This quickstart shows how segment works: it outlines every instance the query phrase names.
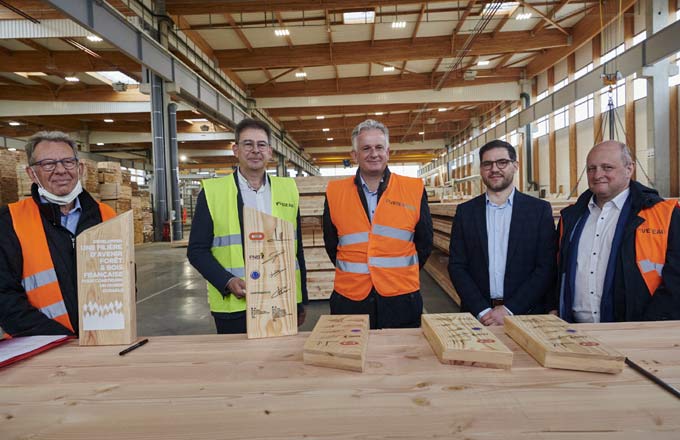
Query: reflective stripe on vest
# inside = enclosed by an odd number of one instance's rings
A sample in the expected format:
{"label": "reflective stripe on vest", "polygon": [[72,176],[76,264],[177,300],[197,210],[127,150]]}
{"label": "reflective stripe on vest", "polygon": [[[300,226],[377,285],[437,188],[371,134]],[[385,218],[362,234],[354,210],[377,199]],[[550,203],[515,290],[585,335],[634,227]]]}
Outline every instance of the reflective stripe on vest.
{"label": "reflective stripe on vest", "polygon": [[[226,177],[202,180],[202,184],[208,207],[213,223],[213,240],[211,252],[214,257],[224,268],[235,276],[244,279],[246,274],[243,256],[243,245],[237,207],[238,190],[236,184],[235,174]],[[292,223],[296,228],[299,197],[294,179],[270,176],[271,188],[272,215]],[[211,311],[221,313],[231,313],[246,310],[246,300],[224,292],[225,286],[216,287],[208,282],[208,299]],[[301,283],[299,265],[296,258],[297,301],[302,302]]]}
{"label": "reflective stripe on vest", "polygon": [[662,276],[668,244],[668,234],[673,211],[678,206],[676,200],[665,200],[654,205],[650,208],[641,210],[638,215],[646,220],[636,228],[636,258],[638,267],[650,294],[654,294],[663,281]]}
{"label": "reflective stripe on vest", "polygon": [[[9,204],[9,208],[13,226],[22,249],[23,265],[21,283],[26,293],[29,303],[49,318],[57,321],[72,331],[75,331],[68,315],[52,260],[38,205],[30,197],[21,201]],[[112,218],[116,215],[112,208],[104,204],[98,203],[103,222]]]}
{"label": "reflective stripe on vest", "polygon": [[373,286],[381,296],[395,296],[419,290],[419,270],[417,253],[413,242],[415,227],[419,220],[421,202],[423,187],[421,180],[392,174],[387,187],[381,196],[373,218],[373,226],[369,221],[362,204],[353,177],[329,182],[326,193],[332,221],[338,232],[338,242],[334,290],[347,298],[358,301],[366,298]]}

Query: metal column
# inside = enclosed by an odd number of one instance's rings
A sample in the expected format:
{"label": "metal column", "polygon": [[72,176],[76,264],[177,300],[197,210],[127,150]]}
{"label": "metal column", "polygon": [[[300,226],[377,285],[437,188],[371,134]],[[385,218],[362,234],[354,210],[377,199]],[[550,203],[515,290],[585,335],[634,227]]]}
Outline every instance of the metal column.
{"label": "metal column", "polygon": [[[670,137],[668,113],[670,108],[669,93],[669,70],[670,64],[667,57],[650,66],[643,67],[643,76],[647,77],[647,140],[648,156],[653,154],[653,159],[649,161],[649,177],[662,197],[668,197],[670,193]],[[667,0],[647,0],[646,5],[646,26],[648,38],[668,25],[669,21]]]}
{"label": "metal column", "polygon": [[146,70],[151,88],[151,115],[153,144],[152,157],[154,169],[154,233],[154,241],[162,241],[163,237],[163,229],[169,218],[168,213],[168,199],[166,169],[166,137],[165,133],[166,127],[164,113],[164,86],[162,78],[154,74],[150,71]]}
{"label": "metal column", "polygon": [[172,209],[174,213],[172,220],[173,227],[172,236],[172,240],[180,240],[183,238],[182,219],[182,210],[180,198],[179,183],[179,167],[178,154],[177,131],[177,104],[171,103],[168,107],[169,152],[170,174],[170,186],[172,198]]}

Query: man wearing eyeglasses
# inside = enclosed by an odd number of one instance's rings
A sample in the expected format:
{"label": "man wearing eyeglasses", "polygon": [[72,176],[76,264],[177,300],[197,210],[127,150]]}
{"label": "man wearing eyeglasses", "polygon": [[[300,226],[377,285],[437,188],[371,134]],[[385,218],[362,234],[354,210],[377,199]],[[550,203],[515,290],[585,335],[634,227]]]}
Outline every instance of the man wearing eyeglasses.
{"label": "man wearing eyeglasses", "polygon": [[208,300],[218,333],[246,333],[245,269],[243,239],[243,207],[245,206],[296,224],[297,241],[296,268],[298,313],[298,326],[303,325],[305,318],[304,305],[307,301],[306,275],[299,210],[299,196],[294,179],[266,175],[267,164],[272,157],[271,131],[267,123],[254,119],[244,119],[235,128],[236,142],[233,147],[233,151],[238,160],[238,169],[228,177],[202,180],[203,188],[198,196],[189,241],[187,255],[190,262],[208,282]]}
{"label": "man wearing eyeglasses", "polygon": [[555,273],[555,228],[550,205],[546,202],[519,192],[513,182],[518,166],[516,152],[513,146],[501,140],[493,140],[479,150],[481,178],[486,187],[486,193],[458,206],[452,228],[448,269],[451,280],[461,299],[461,312],[472,312],[484,325],[502,325],[505,316],[544,312],[548,294],[554,285]]}
{"label": "man wearing eyeglasses", "polygon": [[352,133],[352,147],[351,156],[358,165],[356,175],[349,178],[329,182],[326,193],[326,200],[323,218],[324,241],[327,254],[336,267],[333,291],[330,298],[330,314],[368,314],[371,328],[400,328],[420,326],[423,303],[420,291],[419,270],[431,254],[433,238],[432,223],[422,180],[392,173],[387,166],[389,155],[389,131],[381,122],[367,119],[355,127]]}
{"label": "man wearing eyeglasses", "polygon": [[582,194],[575,204],[562,210],[560,219],[559,280],[557,294],[553,299],[552,308],[558,310],[560,317],[570,322],[589,322],[636,321],[680,319],[680,210],[675,199],[664,200],[655,189],[647,187],[632,179],[634,164],[629,150],[624,144],[610,140],[601,143],[592,148],[586,159],[586,169],[589,189]]}
{"label": "man wearing eyeglasses", "polygon": [[39,132],[32,136],[24,147],[29,162],[26,171],[33,182],[31,197],[4,207],[0,211],[0,311],[0,327],[11,336],[78,334],[79,323],[76,268],[74,244],[76,236],[85,230],[115,216],[113,209],[96,201],[82,188],[80,180],[85,167],[78,161],[76,143],[63,132]]}

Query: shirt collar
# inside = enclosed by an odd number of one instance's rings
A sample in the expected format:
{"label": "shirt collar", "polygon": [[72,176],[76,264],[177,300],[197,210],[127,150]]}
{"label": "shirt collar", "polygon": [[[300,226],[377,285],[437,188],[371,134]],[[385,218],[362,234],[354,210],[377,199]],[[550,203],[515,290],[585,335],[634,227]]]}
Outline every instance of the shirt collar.
{"label": "shirt collar", "polygon": [[248,181],[242,174],[240,170],[240,167],[238,167],[237,172],[237,176],[239,181],[242,186],[244,185],[251,190],[257,192],[259,192],[265,189],[269,182],[269,180],[265,171],[265,176],[263,176],[264,180],[264,184],[257,190],[251,187],[250,183]]}
{"label": "shirt collar", "polygon": [[485,192],[485,196],[486,204],[487,206],[502,207],[506,205],[510,207],[512,207],[515,193],[515,187],[513,187],[513,188],[505,203],[501,205],[498,205],[490,201],[489,196],[488,198],[488,193]]}
{"label": "shirt collar", "polygon": [[[628,187],[609,202],[607,203],[613,203],[618,210],[622,210],[625,203],[630,193],[630,187]],[[596,207],[595,195],[592,195],[588,205],[591,212],[593,208]]]}
{"label": "shirt collar", "polygon": [[[78,198],[77,196],[74,201],[74,207],[70,210],[68,214],[71,214],[77,211],[82,211],[81,205],[79,196]],[[40,200],[42,204],[49,204],[49,202],[42,196],[40,196]]]}
{"label": "shirt collar", "polygon": [[[372,194],[374,194],[377,192],[377,188],[376,191],[370,191],[366,183],[361,175],[359,175],[360,180],[362,188],[366,191]],[[380,182],[382,183],[384,181],[384,177],[383,175]]]}

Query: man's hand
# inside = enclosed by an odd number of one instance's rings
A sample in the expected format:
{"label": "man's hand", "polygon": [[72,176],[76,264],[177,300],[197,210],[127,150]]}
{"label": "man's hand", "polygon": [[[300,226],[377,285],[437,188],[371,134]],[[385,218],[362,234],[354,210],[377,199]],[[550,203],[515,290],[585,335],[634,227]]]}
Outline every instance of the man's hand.
{"label": "man's hand", "polygon": [[227,291],[233,293],[236,297],[241,298],[245,297],[246,293],[246,285],[245,281],[237,277],[232,277],[234,278],[230,279],[226,286]]}
{"label": "man's hand", "polygon": [[504,306],[500,305],[495,307],[490,311],[483,316],[480,321],[483,325],[487,326],[496,325],[503,325],[503,321],[505,316],[509,316],[508,312]]}
{"label": "man's hand", "polygon": [[298,312],[298,327],[302,326],[304,324],[306,317],[306,309],[303,307],[305,306],[300,306]]}

